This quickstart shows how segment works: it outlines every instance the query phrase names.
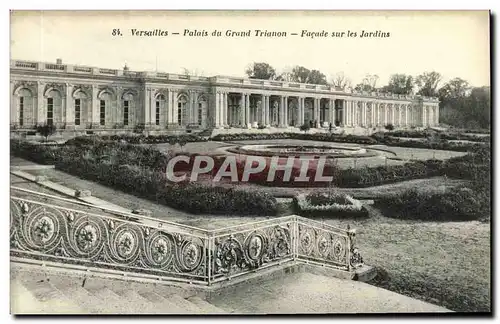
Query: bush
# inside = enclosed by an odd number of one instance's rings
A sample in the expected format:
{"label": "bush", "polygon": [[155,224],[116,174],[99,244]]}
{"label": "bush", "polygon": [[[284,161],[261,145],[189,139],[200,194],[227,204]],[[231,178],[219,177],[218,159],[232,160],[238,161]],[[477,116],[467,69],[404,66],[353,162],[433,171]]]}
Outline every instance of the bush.
{"label": "bush", "polygon": [[385,124],[385,129],[390,131],[394,130],[394,126],[391,124],[387,124],[386,126]]}
{"label": "bush", "polygon": [[11,140],[11,154],[42,164],[54,164],[56,168],[73,175],[105,185],[176,208],[194,213],[201,213],[253,215],[276,215],[278,208],[277,200],[268,194],[257,192],[250,192],[228,188],[222,188],[185,183],[177,184],[169,183],[164,172],[169,157],[154,149],[134,146],[127,144],[101,142],[97,145],[90,147],[71,145],[59,145],[51,146],[34,144],[19,140]]}
{"label": "bush", "polygon": [[375,205],[382,210],[386,216],[404,219],[415,219],[435,221],[466,221],[482,219],[489,216],[490,210],[490,201],[486,199],[485,192],[477,192],[467,187],[463,187],[459,189],[455,189],[441,193],[433,193],[421,192],[414,189],[410,190],[378,200]]}
{"label": "bush", "polygon": [[300,130],[305,132],[309,131],[311,127],[310,126],[308,123],[306,123],[300,126]]}
{"label": "bush", "polygon": [[44,125],[39,125],[36,127],[36,131],[42,136],[45,137],[46,142],[48,138],[48,137],[52,135],[56,132],[56,126],[52,124],[46,124]]}

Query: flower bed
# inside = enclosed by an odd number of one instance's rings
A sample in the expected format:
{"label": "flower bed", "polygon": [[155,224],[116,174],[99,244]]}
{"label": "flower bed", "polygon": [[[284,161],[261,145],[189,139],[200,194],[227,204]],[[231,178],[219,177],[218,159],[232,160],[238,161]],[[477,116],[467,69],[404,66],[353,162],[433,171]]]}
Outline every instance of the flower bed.
{"label": "flower bed", "polygon": [[368,217],[368,211],[363,206],[360,201],[354,199],[347,195],[327,193],[318,193],[312,193],[308,195],[302,194],[297,195],[294,199],[294,204],[297,211],[300,215],[309,216],[338,217],[344,218],[349,217]]}
{"label": "flower bed", "polygon": [[117,144],[103,144],[89,150],[85,148],[69,145],[54,147],[33,144],[23,141],[11,141],[11,154],[42,164],[53,164],[58,169],[81,178],[93,181],[163,204],[179,209],[194,213],[253,215],[276,215],[278,210],[276,199],[268,194],[260,192],[251,192],[229,188],[223,188],[186,183],[173,184],[168,182],[164,172],[157,170],[162,168],[161,164],[156,167],[154,159],[141,165],[131,165],[130,162],[136,163],[150,159],[147,152],[155,154],[154,150],[150,151],[145,151],[139,147],[137,152],[143,153],[127,163],[123,160],[114,159]]}

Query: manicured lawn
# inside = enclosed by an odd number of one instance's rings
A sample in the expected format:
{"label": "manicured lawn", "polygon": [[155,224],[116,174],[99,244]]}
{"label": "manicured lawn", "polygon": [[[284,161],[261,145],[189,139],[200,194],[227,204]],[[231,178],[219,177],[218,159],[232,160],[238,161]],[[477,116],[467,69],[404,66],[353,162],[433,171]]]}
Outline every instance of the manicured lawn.
{"label": "manicured lawn", "polygon": [[[395,153],[397,157],[403,160],[395,160],[389,159],[386,161],[382,156],[394,157],[394,155],[383,151],[378,151],[381,156],[362,158],[346,158],[336,159],[337,166],[343,169],[352,168],[371,167],[387,165],[401,165],[411,160],[446,159],[453,157],[466,155],[466,152],[459,152],[439,150],[422,149],[399,147],[390,147],[383,145],[375,145],[365,147],[369,149],[380,149]],[[175,147],[175,151],[179,152],[183,151],[193,153],[210,153],[233,154],[227,153],[221,148],[233,145],[271,144],[303,145],[312,144],[326,145],[326,142],[285,139],[277,140],[259,140],[237,141],[229,143],[212,142],[189,143],[182,149],[178,146]],[[336,143],[332,142],[327,144],[337,145],[341,147],[359,147],[364,145],[348,143]],[[154,146],[161,150],[165,151],[170,148],[170,144],[158,144]]]}
{"label": "manicured lawn", "polygon": [[490,268],[491,261],[490,252],[490,224],[477,222],[445,222],[441,223],[404,221],[387,218],[380,215],[377,210],[371,209],[371,218],[364,221],[326,220],[327,223],[345,228],[348,224],[357,229],[357,237],[360,249],[366,263],[383,269],[382,274],[373,284],[405,295],[427,301],[457,311],[490,311],[490,283],[491,279]]}
{"label": "manicured lawn", "polygon": [[[401,220],[384,217],[376,209],[370,208],[370,218],[366,220],[346,220],[326,219],[325,223],[344,228],[348,225],[357,230],[358,245],[366,263],[380,268],[381,276],[373,283],[384,288],[458,311],[490,311],[490,266],[491,262],[490,249],[490,227],[489,223],[471,222],[429,222]],[[90,189],[94,196],[128,208],[144,208],[152,211],[154,217],[209,229],[217,228],[266,219],[266,217],[241,217],[237,215],[218,216],[210,215],[193,215],[128,194],[51,169],[28,171],[33,174],[45,175],[51,180],[75,189]],[[404,183],[403,190],[414,186],[422,190],[441,190],[440,185],[454,185],[456,181],[439,178],[433,178]],[[358,190],[366,190],[365,194],[379,195],[392,193],[399,188],[395,184]],[[14,184],[20,179],[12,178]]]}

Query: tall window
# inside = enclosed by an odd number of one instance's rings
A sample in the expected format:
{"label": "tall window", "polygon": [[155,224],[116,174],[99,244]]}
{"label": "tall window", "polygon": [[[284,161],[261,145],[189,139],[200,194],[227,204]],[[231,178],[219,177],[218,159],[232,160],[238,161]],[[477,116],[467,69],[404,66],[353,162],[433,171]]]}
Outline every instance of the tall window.
{"label": "tall window", "polygon": [[52,125],[54,116],[53,117],[54,106],[54,102],[53,98],[47,98],[47,116],[46,121],[48,125]]}
{"label": "tall window", "polygon": [[198,106],[198,125],[202,125],[202,103],[199,103]]}
{"label": "tall window", "polygon": [[178,104],[178,119],[177,117],[178,121],[178,125],[181,125],[182,121],[182,104],[180,101]]}
{"label": "tall window", "polygon": [[129,102],[130,101],[126,100],[124,102],[124,109],[123,122],[124,126],[127,126],[129,122]]}
{"label": "tall window", "polygon": [[160,101],[156,101],[156,110],[155,119],[156,125],[160,125]]}
{"label": "tall window", "polygon": [[105,119],[106,101],[104,100],[100,100],[100,125],[105,125]]}
{"label": "tall window", "polygon": [[75,99],[75,125],[80,125],[81,115],[81,99]]}
{"label": "tall window", "polygon": [[24,97],[20,97],[19,110],[19,125],[22,126],[23,126],[24,114]]}
{"label": "tall window", "polygon": [[[327,120],[327,110],[326,106],[321,106],[321,103],[320,105],[320,122],[323,122]],[[328,108],[331,109],[333,108]]]}

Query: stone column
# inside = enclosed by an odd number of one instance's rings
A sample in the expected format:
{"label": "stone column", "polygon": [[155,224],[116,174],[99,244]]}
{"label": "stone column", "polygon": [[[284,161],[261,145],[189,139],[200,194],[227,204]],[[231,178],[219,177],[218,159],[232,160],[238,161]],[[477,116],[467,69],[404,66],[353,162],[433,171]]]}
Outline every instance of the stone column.
{"label": "stone column", "polygon": [[284,114],[285,116],[284,109],[284,100],[285,102],[284,96],[281,96],[280,98],[279,105],[278,122],[279,127],[284,127]]}
{"label": "stone column", "polygon": [[220,107],[220,125],[224,127],[228,125],[228,93],[226,92],[221,92],[220,95],[220,99],[221,103],[219,109]]}
{"label": "stone column", "polygon": [[265,108],[266,126],[269,126],[270,124],[270,97],[271,96],[267,95],[265,97]]}
{"label": "stone column", "polygon": [[344,112],[345,118],[345,122],[343,126],[346,127],[350,126],[350,119],[351,121],[350,114],[350,104],[349,100],[345,99],[343,101]]}
{"label": "stone column", "polygon": [[288,96],[285,96],[284,99],[284,127],[288,127]]}
{"label": "stone column", "polygon": [[[100,118],[100,105],[97,97],[98,95],[98,90],[97,85],[93,84],[92,87],[92,103],[91,107],[92,111],[91,118],[91,122],[92,128],[99,127],[100,123],[99,116]],[[145,87],[143,94],[144,99],[145,103],[145,107],[148,107],[147,96],[147,91]],[[143,122],[147,123],[147,119]]]}
{"label": "stone column", "polygon": [[172,89],[172,112],[171,110],[172,115],[171,124],[174,125],[178,125],[178,97],[177,99],[178,93],[176,89]]}
{"label": "stone column", "polygon": [[303,97],[299,97],[298,100],[298,125],[299,127],[303,125],[304,123],[304,99]]}
{"label": "stone column", "polygon": [[44,89],[45,85],[41,82],[37,82],[37,88],[36,103],[37,114],[36,123],[40,125],[42,125],[46,123],[46,117],[44,97]]}
{"label": "stone column", "polygon": [[215,97],[214,116],[214,127],[216,128],[220,128],[220,107],[220,91],[216,91],[215,93]]}
{"label": "stone column", "polygon": [[245,114],[246,116],[245,107],[246,101],[245,94],[243,93],[241,94],[240,105],[240,109],[239,124],[243,127],[245,124]]}
{"label": "stone column", "polygon": [[244,127],[247,128],[250,123],[250,94],[248,93],[246,94],[245,95],[245,122]]}
{"label": "stone column", "polygon": [[262,125],[266,125],[265,111],[265,95],[261,94],[260,104],[259,105],[261,117],[260,118],[260,124]]}
{"label": "stone column", "polygon": [[65,85],[65,95],[66,101],[65,108],[66,106],[65,113],[65,119],[66,127],[74,127],[75,117],[75,111],[74,102],[72,99],[71,94],[72,86],[67,83]]}

